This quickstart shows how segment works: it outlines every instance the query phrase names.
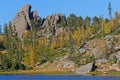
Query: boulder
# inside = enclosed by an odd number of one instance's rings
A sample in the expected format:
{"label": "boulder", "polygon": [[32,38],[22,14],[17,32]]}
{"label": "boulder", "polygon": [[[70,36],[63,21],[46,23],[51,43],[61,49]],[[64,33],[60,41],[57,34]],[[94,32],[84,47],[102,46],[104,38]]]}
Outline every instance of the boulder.
{"label": "boulder", "polygon": [[96,62],[94,63],[99,64],[104,64],[108,62],[108,60],[104,59],[99,59],[94,61]]}
{"label": "boulder", "polygon": [[107,35],[105,38],[105,40],[110,41],[114,39],[114,36],[112,35]]}
{"label": "boulder", "polygon": [[87,49],[85,48],[81,48],[80,47],[79,52],[82,54],[86,53]]}
{"label": "boulder", "polygon": [[83,65],[80,67],[76,69],[75,70],[75,74],[84,75],[85,75],[90,72],[95,70],[96,68],[94,63],[89,63],[85,65]]}
{"label": "boulder", "polygon": [[114,49],[116,51],[120,51],[120,46],[115,46]]}
{"label": "boulder", "polygon": [[116,58],[117,56],[117,63],[119,63],[120,59],[120,51],[118,51],[117,54]]}
{"label": "boulder", "polygon": [[75,63],[72,61],[68,61],[64,63],[63,66],[65,68],[71,68],[75,66]]}
{"label": "boulder", "polygon": [[118,63],[120,60],[120,51],[119,51],[117,52],[116,52],[112,54],[110,54],[109,59],[112,59],[113,56],[115,56],[117,60]]}
{"label": "boulder", "polygon": [[114,45],[110,42],[112,41],[103,41],[103,43],[98,45],[94,48],[91,50],[96,60],[97,59],[107,59],[109,57],[109,53],[110,55],[113,50]]}
{"label": "boulder", "polygon": [[103,49],[96,48],[92,50],[93,56],[94,54],[95,59],[100,59],[98,58],[102,59],[106,59],[106,51],[107,50]]}

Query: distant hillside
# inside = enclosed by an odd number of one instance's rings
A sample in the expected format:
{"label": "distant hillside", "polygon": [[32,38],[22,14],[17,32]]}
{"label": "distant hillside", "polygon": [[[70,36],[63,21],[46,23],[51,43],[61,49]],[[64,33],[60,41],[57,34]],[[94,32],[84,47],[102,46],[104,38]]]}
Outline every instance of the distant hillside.
{"label": "distant hillside", "polygon": [[81,74],[83,75],[92,71],[105,72],[116,71],[120,71],[120,39],[120,14],[117,12],[115,12],[115,16],[110,19],[99,17],[94,16],[93,18],[86,16],[84,20],[81,16],[77,16],[73,13],[71,14],[67,17],[64,15],[60,13],[51,15],[43,19],[39,16],[38,15],[36,9],[35,11],[31,11],[31,5],[27,4],[20,9],[13,20],[8,24],[4,25],[5,29],[3,36],[1,33],[0,44],[0,52],[1,50],[0,59],[0,69],[1,71],[18,70],[31,70],[29,69],[44,71],[64,71],[73,72],[76,74]]}

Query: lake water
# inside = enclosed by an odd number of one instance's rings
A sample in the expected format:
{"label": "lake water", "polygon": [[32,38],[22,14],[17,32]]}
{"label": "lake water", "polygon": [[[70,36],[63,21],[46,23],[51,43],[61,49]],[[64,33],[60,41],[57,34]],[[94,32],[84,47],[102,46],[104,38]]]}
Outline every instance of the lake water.
{"label": "lake water", "polygon": [[120,80],[120,76],[86,76],[72,75],[0,75],[0,80]]}

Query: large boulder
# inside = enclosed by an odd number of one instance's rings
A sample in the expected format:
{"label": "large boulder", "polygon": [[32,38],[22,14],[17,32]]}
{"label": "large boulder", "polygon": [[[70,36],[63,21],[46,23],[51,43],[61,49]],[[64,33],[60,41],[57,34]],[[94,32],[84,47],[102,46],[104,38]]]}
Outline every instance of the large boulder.
{"label": "large boulder", "polygon": [[[94,54],[95,59],[106,59],[107,55],[106,53],[106,49],[103,47],[104,48],[99,48],[99,46],[96,47],[96,48],[92,50],[93,56]],[[100,47],[101,47],[101,46],[100,45]]]}
{"label": "large boulder", "polygon": [[107,35],[105,38],[106,41],[111,41],[112,40],[113,41],[114,40],[114,36],[112,35]]}
{"label": "large boulder", "polygon": [[119,63],[120,59],[120,51],[110,54],[109,59],[110,59],[114,58],[112,57],[115,56],[117,61],[115,62]]}
{"label": "large boulder", "polygon": [[85,65],[83,65],[80,67],[76,69],[75,70],[75,74],[84,75],[85,75],[90,72],[95,70],[96,68],[95,64],[93,63],[89,63]]}
{"label": "large boulder", "polygon": [[63,65],[64,68],[73,68],[75,65],[76,64],[72,61],[66,61]]}
{"label": "large boulder", "polygon": [[24,34],[26,30],[31,30],[32,29],[31,20],[40,20],[40,18],[37,14],[37,11],[35,11],[31,12],[31,6],[32,5],[28,4],[24,6],[23,6],[17,14],[11,23],[13,28],[13,32],[16,32],[17,33],[19,38],[23,38],[22,37]]}
{"label": "large boulder", "polygon": [[99,59],[94,61],[96,62],[94,63],[99,64],[104,64],[108,62],[108,60],[104,59]]}
{"label": "large boulder", "polygon": [[111,35],[107,36],[103,39],[97,41],[99,42],[96,42],[96,46],[91,50],[93,54],[96,59],[107,59],[114,49],[114,44],[113,43],[114,37]]}

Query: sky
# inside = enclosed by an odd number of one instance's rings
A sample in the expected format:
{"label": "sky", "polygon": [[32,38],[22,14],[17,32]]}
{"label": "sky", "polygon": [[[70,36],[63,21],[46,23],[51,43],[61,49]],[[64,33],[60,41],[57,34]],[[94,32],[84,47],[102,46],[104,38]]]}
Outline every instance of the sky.
{"label": "sky", "polygon": [[87,16],[93,17],[96,16],[103,16],[105,18],[109,18],[108,9],[108,2],[111,2],[112,11],[112,15],[114,15],[115,10],[116,11],[120,12],[120,0],[0,0],[0,25],[3,27],[4,24],[9,22],[9,21],[13,20],[18,11],[26,4],[31,4],[32,6],[32,10],[36,10],[38,11],[38,15],[43,18],[44,18],[49,15],[51,15],[57,13],[61,13],[67,16],[69,16],[69,14],[73,13],[77,16],[82,16],[84,18]]}

